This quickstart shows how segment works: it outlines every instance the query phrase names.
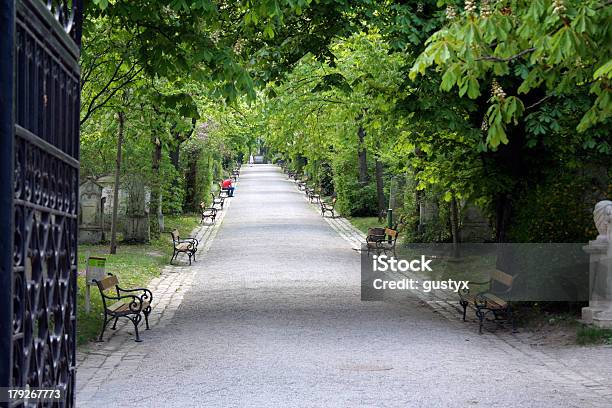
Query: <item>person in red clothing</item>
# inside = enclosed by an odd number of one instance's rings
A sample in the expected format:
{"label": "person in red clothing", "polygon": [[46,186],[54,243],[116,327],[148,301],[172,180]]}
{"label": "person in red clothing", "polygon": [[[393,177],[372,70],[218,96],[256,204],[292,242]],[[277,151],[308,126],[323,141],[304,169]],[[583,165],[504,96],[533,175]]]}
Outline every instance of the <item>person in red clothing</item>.
{"label": "person in red clothing", "polygon": [[229,179],[223,179],[221,188],[228,191],[228,195],[229,197],[233,197],[234,189],[236,188],[234,188],[232,180],[228,178]]}

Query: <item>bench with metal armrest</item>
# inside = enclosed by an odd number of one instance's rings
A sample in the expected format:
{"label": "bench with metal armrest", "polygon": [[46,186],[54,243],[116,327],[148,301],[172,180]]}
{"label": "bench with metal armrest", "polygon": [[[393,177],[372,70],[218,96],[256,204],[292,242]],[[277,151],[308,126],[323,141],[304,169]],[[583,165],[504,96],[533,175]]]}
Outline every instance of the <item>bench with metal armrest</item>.
{"label": "bench with metal armrest", "polygon": [[304,191],[307,186],[308,179],[306,177],[305,179],[297,180],[296,179],[296,184],[298,188],[298,190],[303,191]]}
{"label": "bench with metal armrest", "polygon": [[213,194],[215,193],[211,193],[212,201],[212,207],[214,207],[217,205],[219,205],[219,209],[223,209],[225,198],[225,196],[220,196],[222,195],[216,196]]}
{"label": "bench with metal armrest", "polygon": [[200,202],[201,219],[200,223],[202,223],[207,219],[208,219],[213,223],[215,222],[217,214],[217,208],[213,207],[206,207],[205,203],[203,201],[201,204]]}
{"label": "bench with metal armrest", "polygon": [[[104,319],[101,332],[97,341],[103,341],[103,335],[108,323],[114,320],[112,329],[115,330],[119,318],[127,318],[133,323],[135,331],[135,341],[140,342],[138,327],[144,315],[146,330],[149,330],[149,326],[148,317],[151,311],[151,303],[153,299],[152,293],[149,289],[142,288],[124,289],[119,286],[119,282],[117,277],[109,273],[107,276],[100,280],[94,280],[98,287],[102,299],[104,312]],[[110,291],[114,288],[114,294]]]}
{"label": "bench with metal armrest", "polygon": [[223,183],[221,182],[220,181],[219,186],[218,198],[228,198],[229,196],[229,189],[223,187]]}
{"label": "bench with metal armrest", "polygon": [[321,214],[323,217],[327,213],[331,213],[332,218],[336,217],[335,216],[335,205],[337,201],[337,197],[334,197],[329,204],[327,201],[321,200],[319,202],[321,210]]}
{"label": "bench with metal armrest", "polygon": [[396,229],[388,228],[369,228],[366,238],[367,253],[376,252],[377,254],[391,252],[396,256],[396,245],[399,233]]}
{"label": "bench with metal armrest", "polygon": [[191,266],[192,258],[195,262],[196,258],[195,255],[197,251],[198,241],[196,238],[189,237],[181,239],[178,229],[174,229],[171,233],[173,244],[173,254],[170,261],[171,265],[173,260],[177,258],[180,253],[185,253],[189,258],[189,263]]}
{"label": "bench with metal armrest", "polygon": [[517,275],[514,276],[499,270],[495,270],[488,281],[482,282],[468,282],[468,285],[489,285],[489,289],[476,293],[471,293],[469,289],[465,289],[459,292],[460,299],[459,303],[463,308],[463,322],[466,318],[466,311],[468,306],[473,307],[479,320],[479,333],[482,334],[483,325],[487,315],[492,315],[495,322],[500,323],[509,321],[512,325],[513,332],[516,332],[516,324],[512,312],[510,301],[513,285]]}

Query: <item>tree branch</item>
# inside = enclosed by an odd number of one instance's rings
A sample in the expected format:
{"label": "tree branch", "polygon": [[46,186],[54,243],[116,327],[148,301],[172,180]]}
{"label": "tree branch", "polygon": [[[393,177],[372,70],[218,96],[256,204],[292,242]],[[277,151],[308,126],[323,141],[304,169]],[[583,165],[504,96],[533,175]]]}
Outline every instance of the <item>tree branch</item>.
{"label": "tree branch", "polygon": [[475,59],[476,61],[487,60],[485,61],[504,62],[508,62],[513,60],[519,58],[524,55],[532,52],[536,50],[536,49],[537,48],[533,47],[524,50],[514,55],[507,58],[501,58],[493,56],[489,56],[491,55],[480,57]]}
{"label": "tree branch", "polygon": [[[105,85],[101,91],[97,93],[95,97],[90,101],[85,115],[80,122],[81,125],[97,110],[102,107],[120,90],[133,81],[144,68],[142,67],[137,70],[130,75],[128,74],[133,71],[137,64],[134,64],[127,73],[118,77],[115,76],[116,72],[111,79]],[[127,79],[117,86],[113,88],[109,88],[113,82],[117,82],[127,77]],[[95,102],[106,92],[109,94],[100,102],[96,104]]]}
{"label": "tree branch", "polygon": [[553,96],[549,95],[547,95],[538,101],[529,106],[524,109],[527,110],[528,110],[533,108],[541,104]]}

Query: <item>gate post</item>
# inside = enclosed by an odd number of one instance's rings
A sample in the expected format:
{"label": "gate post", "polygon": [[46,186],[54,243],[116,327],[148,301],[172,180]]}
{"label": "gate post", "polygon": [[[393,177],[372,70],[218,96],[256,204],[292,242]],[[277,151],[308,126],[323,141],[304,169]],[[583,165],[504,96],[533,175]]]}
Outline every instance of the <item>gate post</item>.
{"label": "gate post", "polygon": [[12,361],[12,306],[13,302],[12,289],[13,235],[13,209],[12,205],[13,189],[13,158],[14,118],[13,108],[14,96],[14,46],[15,0],[0,0],[0,387],[6,387],[10,384]]}

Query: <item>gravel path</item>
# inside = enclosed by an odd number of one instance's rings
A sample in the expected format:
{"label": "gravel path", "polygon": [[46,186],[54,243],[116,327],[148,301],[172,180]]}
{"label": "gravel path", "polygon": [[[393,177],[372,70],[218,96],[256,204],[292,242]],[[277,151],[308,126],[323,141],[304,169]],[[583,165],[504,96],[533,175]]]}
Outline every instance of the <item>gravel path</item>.
{"label": "gravel path", "polygon": [[612,391],[589,384],[563,366],[557,366],[541,353],[529,351],[489,333],[478,337],[475,326],[449,321],[418,298],[392,303],[360,301],[360,255],[325,221],[275,166],[258,165],[243,168],[238,188],[210,250],[191,267],[194,273],[192,285],[169,323],[146,332],[138,346],[138,360],[127,364],[119,361],[105,379],[89,389],[87,407],[137,406],[164,407],[563,407],[612,407]]}

